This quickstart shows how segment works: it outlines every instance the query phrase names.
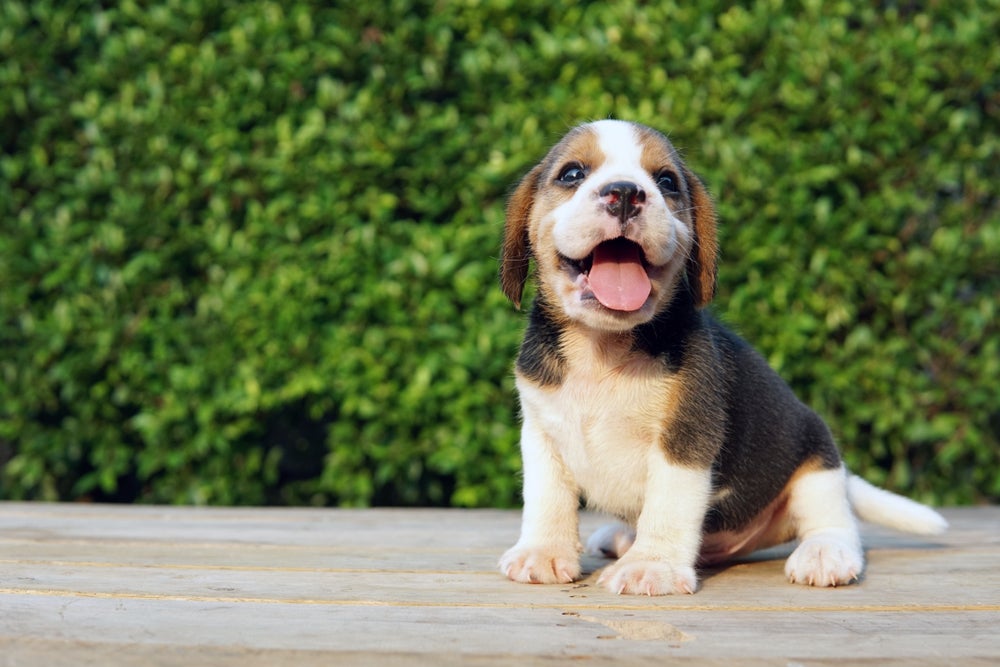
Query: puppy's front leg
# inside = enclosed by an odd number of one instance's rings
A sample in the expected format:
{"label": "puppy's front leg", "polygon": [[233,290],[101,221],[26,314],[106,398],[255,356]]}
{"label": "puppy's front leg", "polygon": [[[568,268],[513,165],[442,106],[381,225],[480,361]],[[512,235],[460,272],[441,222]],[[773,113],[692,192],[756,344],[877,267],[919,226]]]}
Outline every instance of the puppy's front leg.
{"label": "puppy's front leg", "polygon": [[512,580],[525,583],[568,583],[580,578],[580,550],[578,519],[579,492],[572,477],[548,437],[537,427],[526,408],[522,427],[523,493],[524,505],[520,538],[516,544],[504,554],[499,563],[501,571]]}
{"label": "puppy's front leg", "polygon": [[678,593],[694,593],[697,587],[697,579],[694,567],[699,553],[703,522],[710,496],[711,484],[711,470],[679,465],[669,462],[660,447],[652,447],[648,459],[648,473],[643,508],[637,521],[635,542],[618,562],[606,568],[598,582],[618,594],[664,595]]}

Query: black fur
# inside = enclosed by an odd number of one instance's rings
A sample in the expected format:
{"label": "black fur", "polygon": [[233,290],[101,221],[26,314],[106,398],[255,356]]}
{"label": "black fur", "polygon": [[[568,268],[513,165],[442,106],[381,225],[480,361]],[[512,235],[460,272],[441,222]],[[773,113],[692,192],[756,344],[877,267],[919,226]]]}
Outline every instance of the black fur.
{"label": "black fur", "polygon": [[815,459],[823,469],[840,467],[840,456],[831,434],[822,419],[798,399],[784,381],[747,342],[715,319],[708,310],[696,310],[688,290],[681,288],[668,309],[635,331],[635,344],[640,350],[664,360],[682,379],[681,407],[668,427],[663,447],[681,462],[698,459],[688,450],[703,449],[712,457],[713,487],[733,490],[707,511],[705,532],[740,529],[776,499],[798,468]]}
{"label": "black fur", "polygon": [[[840,467],[840,456],[826,424],[794,395],[790,388],[750,345],[704,310],[695,307],[690,291],[681,286],[668,309],[631,332],[633,349],[657,359],[666,373],[677,374],[680,393],[665,426],[662,445],[668,458],[680,464],[713,469],[713,488],[732,490],[707,511],[703,528],[708,533],[742,528],[778,497],[796,471],[807,463],[830,469]],[[540,295],[534,305],[516,366],[524,376],[541,385],[557,386],[564,378],[566,361],[559,347],[564,324],[554,318]]]}
{"label": "black fur", "polygon": [[543,296],[539,294],[536,298],[531,311],[527,328],[520,349],[516,364],[517,369],[523,376],[541,386],[557,386],[561,384],[565,374],[566,360],[561,350],[560,337],[562,329],[557,325]]}

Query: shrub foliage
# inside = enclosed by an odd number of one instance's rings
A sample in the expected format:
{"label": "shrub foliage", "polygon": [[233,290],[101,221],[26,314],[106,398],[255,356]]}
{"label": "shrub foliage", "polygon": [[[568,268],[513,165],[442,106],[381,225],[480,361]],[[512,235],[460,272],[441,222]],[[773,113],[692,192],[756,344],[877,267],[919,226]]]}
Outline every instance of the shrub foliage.
{"label": "shrub foliage", "polygon": [[760,348],[798,393],[831,422],[852,468],[876,482],[927,500],[962,503],[1000,500],[1000,332],[996,305],[1000,287],[1000,49],[1000,3],[959,0],[951,3],[755,2],[568,2],[375,0],[362,3],[178,0],[90,3],[0,0],[0,498],[131,500],[150,502],[509,506],[518,502],[518,417],[510,369],[524,321],[503,299],[494,281],[505,192],[575,122],[609,116],[639,120],[667,131],[718,198],[723,253],[717,311]]}

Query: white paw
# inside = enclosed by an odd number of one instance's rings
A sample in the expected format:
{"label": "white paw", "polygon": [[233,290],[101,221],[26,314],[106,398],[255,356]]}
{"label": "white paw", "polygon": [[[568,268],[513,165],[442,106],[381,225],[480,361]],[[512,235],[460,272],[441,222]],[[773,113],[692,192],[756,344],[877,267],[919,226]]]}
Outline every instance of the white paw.
{"label": "white paw", "polygon": [[606,568],[597,583],[604,586],[613,593],[623,594],[657,596],[682,593],[693,594],[697,587],[697,578],[693,567],[674,567],[665,562],[656,560],[630,560],[626,558]]}
{"label": "white paw", "polygon": [[824,587],[855,583],[862,572],[864,563],[862,551],[856,543],[829,536],[815,536],[807,539],[800,544],[786,561],[785,570],[786,575],[791,582]]}
{"label": "white paw", "polygon": [[500,560],[499,565],[501,572],[513,581],[525,583],[553,584],[558,583],[570,583],[580,578],[581,572],[578,549],[572,548],[544,547],[520,547],[516,545],[504,554]]}
{"label": "white paw", "polygon": [[621,558],[635,542],[636,532],[632,529],[622,524],[615,523],[603,526],[594,532],[587,541],[586,552],[590,555],[607,558]]}

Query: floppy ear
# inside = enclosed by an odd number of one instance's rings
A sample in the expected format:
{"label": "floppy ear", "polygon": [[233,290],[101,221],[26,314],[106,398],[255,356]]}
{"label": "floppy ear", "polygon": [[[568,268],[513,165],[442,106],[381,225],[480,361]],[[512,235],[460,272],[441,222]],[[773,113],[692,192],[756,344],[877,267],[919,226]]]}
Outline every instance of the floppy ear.
{"label": "floppy ear", "polygon": [[684,177],[687,182],[691,200],[691,214],[694,230],[694,243],[688,260],[687,269],[688,282],[697,307],[706,306],[713,299],[716,287],[717,255],[716,215],[713,201],[699,178],[684,167]]}
{"label": "floppy ear", "polygon": [[500,267],[500,281],[502,289],[506,296],[519,308],[528,272],[531,253],[529,237],[529,221],[542,169],[540,164],[529,172],[520,182],[508,201]]}

